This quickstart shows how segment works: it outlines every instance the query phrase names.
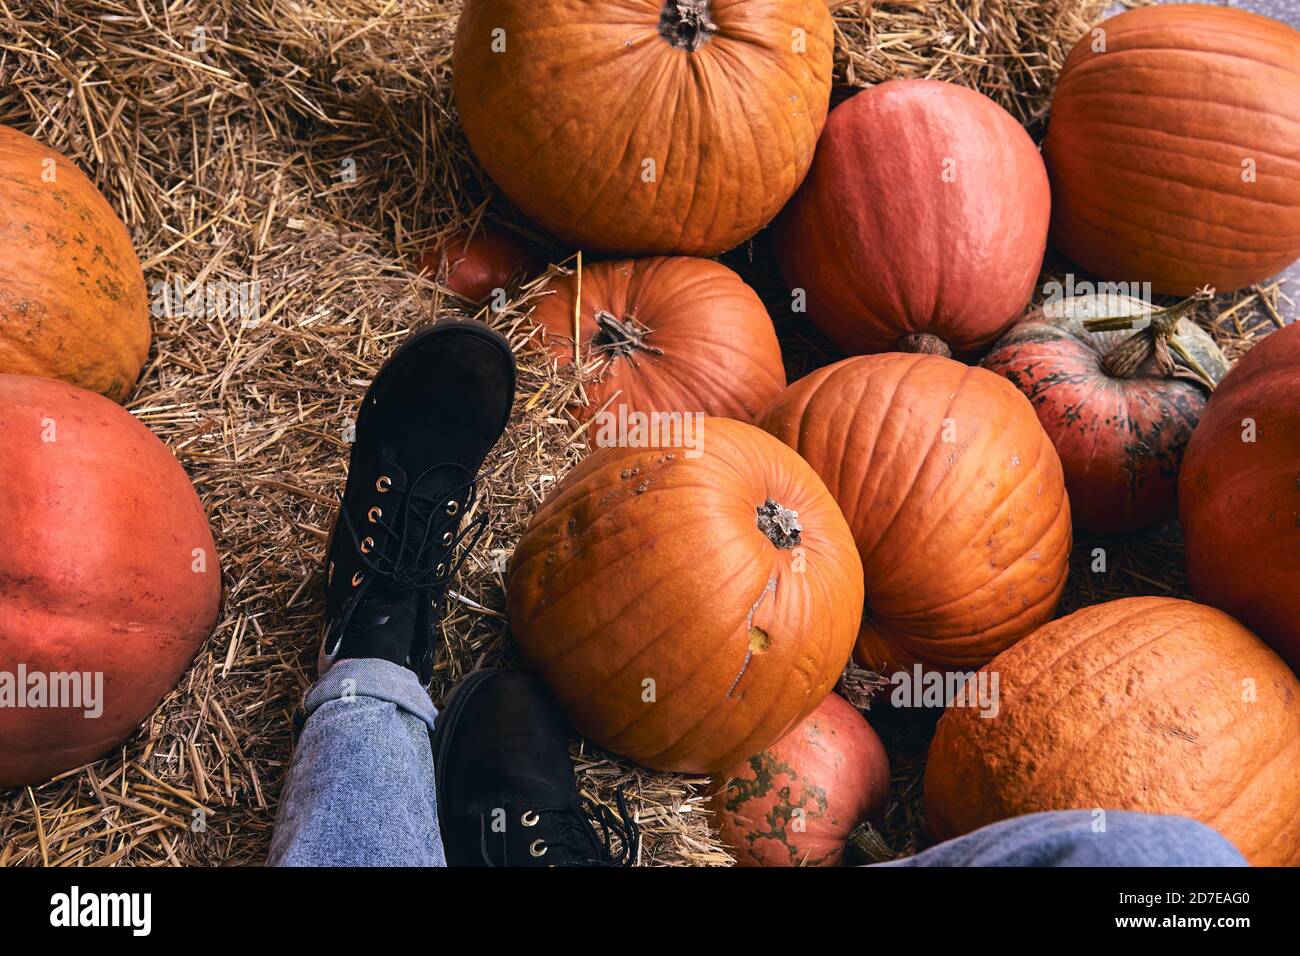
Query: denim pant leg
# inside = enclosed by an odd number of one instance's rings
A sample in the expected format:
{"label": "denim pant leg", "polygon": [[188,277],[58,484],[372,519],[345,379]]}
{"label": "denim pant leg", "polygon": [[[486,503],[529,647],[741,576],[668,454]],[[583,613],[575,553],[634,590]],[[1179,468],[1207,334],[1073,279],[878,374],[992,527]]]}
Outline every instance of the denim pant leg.
{"label": "denim pant leg", "polygon": [[350,659],[337,663],[309,691],[303,706],[307,715],[285,783],[268,863],[277,866],[446,866],[438,825],[430,734],[437,711],[415,674],[404,667],[379,659]]}
{"label": "denim pant leg", "polygon": [[1113,810],[1073,810],[1036,813],[1001,821],[930,848],[916,856],[878,865],[885,866],[1051,866],[1143,867],[1148,866],[1247,866],[1245,860],[1232,844],[1212,828],[1184,817]]}

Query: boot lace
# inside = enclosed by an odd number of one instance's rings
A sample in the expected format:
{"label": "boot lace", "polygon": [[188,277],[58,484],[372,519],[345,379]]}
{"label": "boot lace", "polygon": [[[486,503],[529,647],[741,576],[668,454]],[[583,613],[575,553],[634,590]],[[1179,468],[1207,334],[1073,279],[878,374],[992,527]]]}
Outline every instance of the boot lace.
{"label": "boot lace", "polygon": [[379,577],[395,590],[436,590],[435,601],[442,602],[447,585],[486,531],[487,513],[479,514],[456,532],[452,531],[476,499],[479,477],[470,478],[440,496],[430,496],[418,491],[424,479],[439,468],[460,468],[456,465],[436,465],[423,472],[395,502],[397,506],[392,521],[377,518],[374,525],[387,533],[385,547],[366,550],[362,547],[366,534],[357,530],[350,515],[345,509],[341,513],[360,560],[372,576]]}
{"label": "boot lace", "polygon": [[562,807],[545,809],[537,812],[553,814],[559,835],[555,843],[569,851],[571,857],[556,866],[601,867],[630,867],[636,859],[639,843],[639,828],[628,808],[624,790],[620,786],[615,793],[617,811],[582,796]]}

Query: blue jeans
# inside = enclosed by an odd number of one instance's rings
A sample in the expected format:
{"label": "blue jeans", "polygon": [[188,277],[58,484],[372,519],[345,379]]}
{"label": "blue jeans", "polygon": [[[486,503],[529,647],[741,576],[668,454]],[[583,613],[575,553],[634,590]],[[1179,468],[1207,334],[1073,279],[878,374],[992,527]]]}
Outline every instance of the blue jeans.
{"label": "blue jeans", "polygon": [[[342,660],[311,688],[303,705],[307,715],[284,787],[269,860],[273,866],[445,866],[436,808],[432,751],[429,736],[437,711],[413,672],[383,660]],[[1083,811],[1044,812],[1002,821],[885,866],[1242,866],[1246,863],[1229,842],[1209,827],[1185,818],[1118,811]]]}

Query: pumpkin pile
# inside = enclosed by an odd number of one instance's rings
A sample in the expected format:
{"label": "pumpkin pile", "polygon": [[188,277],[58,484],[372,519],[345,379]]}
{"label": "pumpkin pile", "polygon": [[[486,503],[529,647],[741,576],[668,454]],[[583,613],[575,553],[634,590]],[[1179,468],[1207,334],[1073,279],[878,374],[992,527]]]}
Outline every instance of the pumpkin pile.
{"label": "pumpkin pile", "polygon": [[[1188,814],[1219,828],[1255,862],[1297,862],[1300,684],[1277,655],[1300,661],[1300,442],[1299,332],[1276,332],[1235,369],[1193,317],[1209,295],[1261,280],[1300,256],[1300,137],[1277,135],[1300,117],[1300,33],[1240,10],[1173,5],[1121,14],[1078,42],[1062,73],[1042,154],[1013,116],[978,91],[928,80],[890,81],[856,92],[827,114],[829,37],[823,4],[670,2],[661,10],[609,1],[585,6],[467,2],[457,35],[454,87],[470,146],[509,201],[556,239],[611,258],[554,272],[527,323],[555,367],[582,382],[570,411],[590,453],[548,497],[518,542],[508,577],[510,624],[519,648],[587,738],[650,768],[714,773],[718,833],[742,866],[838,865],[852,829],[884,812],[889,772],[886,750],[857,710],[831,691],[848,654],[878,674],[1003,682],[990,711],[951,694],[930,751],[925,797],[931,837],[939,840],[1018,813],[1089,806]],[[1213,607],[1165,598],[1136,598],[1088,607],[1055,622],[1075,530],[1112,537],[1158,529],[1182,514],[1193,591]],[[805,314],[844,354],[789,384],[765,302],[732,270],[707,258],[749,238],[771,220],[774,258],[795,316]],[[1032,310],[1048,242],[1101,281],[1044,288]],[[1151,306],[1151,292],[1189,295],[1173,305]],[[663,429],[622,430],[632,415]],[[626,88],[642,90],[637,110],[626,110]]]}
{"label": "pumpkin pile", "polygon": [[[968,687],[996,677],[992,710],[949,696],[929,749],[924,798],[929,837],[938,841],[1023,812],[1084,808],[1187,814],[1219,829],[1254,863],[1300,865],[1300,491],[1300,329],[1269,334],[1234,367],[1193,317],[1203,300],[1266,279],[1300,257],[1300,32],[1268,18],[1218,6],[1170,4],[1124,12],[1080,39],[1061,69],[1043,144],[983,92],[933,80],[893,80],[856,91],[830,110],[835,30],[826,0],[464,0],[455,36],[451,83],[465,140],[523,231],[485,222],[438,236],[417,269],[463,300],[499,310],[510,287],[540,275],[548,258],[526,235],[574,252],[575,269],[551,266],[513,332],[573,383],[574,466],[543,501],[516,543],[506,579],[510,629],[526,666],[542,676],[579,734],[650,769],[714,775],[710,805],[722,839],[743,866],[838,866],[854,829],[890,813],[888,748],[836,687],[851,659],[882,677],[916,674]],[[123,223],[75,165],[21,133],[0,126],[0,487],[0,524],[27,529],[0,558],[0,665],[103,674],[106,711],[97,723],[78,713],[0,709],[0,787],[37,781],[93,758],[129,734],[177,681],[217,619],[221,583],[211,533],[196,494],[168,450],[122,408],[149,353],[145,279]],[[1157,529],[1180,520],[1193,602],[1161,595],[1094,604],[1057,619],[1076,531],[1113,538]],[[809,320],[838,351],[791,383],[770,309]],[[1048,244],[1090,278],[1083,294],[1042,285]],[[770,242],[718,263],[769,227]],[[1187,298],[1152,307],[1151,293]]]}

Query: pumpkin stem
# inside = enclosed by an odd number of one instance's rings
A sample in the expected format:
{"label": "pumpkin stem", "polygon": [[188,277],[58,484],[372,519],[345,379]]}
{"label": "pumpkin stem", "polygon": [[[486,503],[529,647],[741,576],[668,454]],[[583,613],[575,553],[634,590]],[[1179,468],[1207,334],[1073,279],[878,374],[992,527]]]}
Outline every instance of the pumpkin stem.
{"label": "pumpkin stem", "polygon": [[645,351],[655,354],[663,354],[663,350],[649,344],[647,340],[652,331],[631,316],[621,320],[606,310],[596,310],[595,319],[598,329],[592,340],[592,349],[610,360],[631,355],[637,351]]}
{"label": "pumpkin stem", "polygon": [[[1156,358],[1157,368],[1162,376],[1172,376],[1177,369],[1171,351],[1177,354],[1209,390],[1215,389],[1212,377],[1176,337],[1176,328],[1182,318],[1195,310],[1199,303],[1213,297],[1213,289],[1206,288],[1173,305],[1150,312],[1148,325],[1122,340],[1102,355],[1101,366],[1110,377],[1125,379],[1133,377],[1153,354]],[[1140,315],[1094,317],[1083,320],[1084,328],[1091,332],[1113,331],[1132,328],[1145,317]]]}
{"label": "pumpkin stem", "polygon": [[709,41],[718,28],[709,15],[709,0],[665,0],[660,16],[659,33],[673,45],[688,52],[694,52]]}
{"label": "pumpkin stem", "polygon": [[906,353],[938,355],[944,357],[951,357],[951,350],[947,344],[937,336],[927,333],[910,333],[899,338],[897,345],[898,351]]}
{"label": "pumpkin stem", "polygon": [[767,498],[763,504],[757,508],[757,527],[778,549],[787,550],[801,543],[801,526],[798,521],[798,512],[783,507],[772,498]]}

